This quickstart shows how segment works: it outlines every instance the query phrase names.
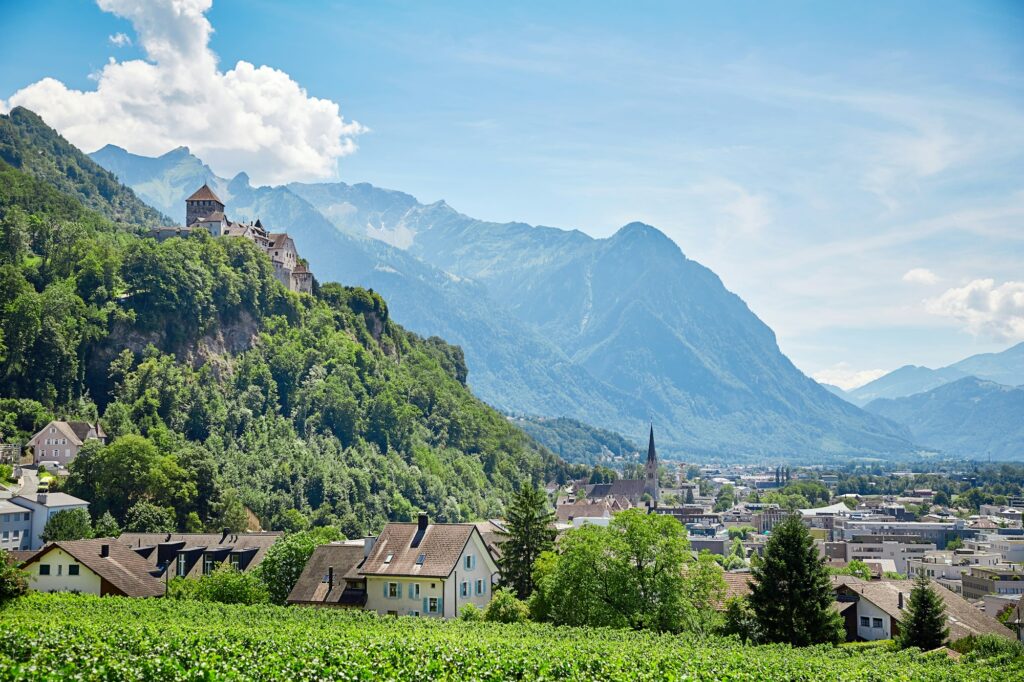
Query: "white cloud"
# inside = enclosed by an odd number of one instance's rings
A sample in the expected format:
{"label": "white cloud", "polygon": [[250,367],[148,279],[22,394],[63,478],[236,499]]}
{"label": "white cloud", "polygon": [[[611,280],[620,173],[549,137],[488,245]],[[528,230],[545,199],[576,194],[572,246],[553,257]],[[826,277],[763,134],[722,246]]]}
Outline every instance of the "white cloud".
{"label": "white cloud", "polygon": [[184,144],[224,176],[246,170],[256,183],[278,183],[335,177],[337,160],[355,150],[354,136],[366,130],[361,124],[344,121],[336,102],[311,96],[284,71],[240,61],[230,71],[219,71],[217,56],[208,48],[212,27],[205,15],[213,0],[97,0],[100,8],[129,20],[148,59],[119,62],[113,59],[99,72],[95,91],[73,90],[53,78],[46,78],[15,93],[6,103],[9,107],[20,105],[36,111],[71,142],[89,152],[111,142],[138,154],[155,155]]}
{"label": "white cloud", "polygon": [[126,47],[132,45],[131,38],[122,32],[121,32],[108,36],[108,41],[117,48]]}
{"label": "white cloud", "polygon": [[841,362],[835,365],[812,374],[812,378],[821,383],[830,384],[848,391],[864,385],[886,374],[886,370],[878,369],[856,370],[846,362]]}
{"label": "white cloud", "polygon": [[763,196],[750,191],[733,181],[722,178],[717,178],[696,184],[689,189],[691,193],[708,198],[713,205],[713,209],[728,218],[727,225],[729,230],[743,236],[755,236],[772,221],[771,213]]}
{"label": "white cloud", "polygon": [[913,268],[905,273],[902,277],[902,280],[909,283],[930,285],[937,283],[941,279],[933,272],[926,268]]}
{"label": "white cloud", "polygon": [[950,289],[939,296],[926,302],[926,309],[932,314],[950,317],[961,322],[970,333],[977,335],[985,335],[999,341],[1024,339],[1024,282],[1008,281],[997,286],[994,280],[990,278],[974,280],[964,286]]}

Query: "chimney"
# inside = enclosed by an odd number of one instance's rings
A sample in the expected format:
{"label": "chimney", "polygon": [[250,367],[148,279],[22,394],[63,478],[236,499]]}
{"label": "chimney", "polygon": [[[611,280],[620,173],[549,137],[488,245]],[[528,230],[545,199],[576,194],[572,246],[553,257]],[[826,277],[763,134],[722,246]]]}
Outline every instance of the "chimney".
{"label": "chimney", "polygon": [[39,493],[37,496],[37,502],[42,505],[46,505],[48,497],[46,493]]}
{"label": "chimney", "polygon": [[426,512],[420,512],[418,516],[418,526],[417,530],[422,533],[426,531],[428,524],[428,516]]}
{"label": "chimney", "polygon": [[329,590],[332,590],[334,585],[334,571],[333,566],[328,567],[328,580]]}
{"label": "chimney", "polygon": [[374,546],[376,540],[376,536],[365,536],[364,539],[364,558],[368,557]]}
{"label": "chimney", "polygon": [[904,595],[902,591],[901,590],[898,594],[898,607],[899,611],[904,609]]}
{"label": "chimney", "polygon": [[222,529],[223,536],[222,534],[221,542],[223,542],[227,539],[231,532],[230,530],[231,529],[226,527]]}
{"label": "chimney", "polygon": [[109,557],[110,553],[110,544],[102,544],[100,548],[100,557],[105,558]]}

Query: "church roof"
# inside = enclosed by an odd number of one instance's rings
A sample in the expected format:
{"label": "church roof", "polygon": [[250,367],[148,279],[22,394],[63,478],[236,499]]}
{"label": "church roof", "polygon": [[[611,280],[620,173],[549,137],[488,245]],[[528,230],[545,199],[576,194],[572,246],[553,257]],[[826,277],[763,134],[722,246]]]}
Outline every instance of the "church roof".
{"label": "church roof", "polygon": [[647,458],[647,462],[657,462],[657,458],[654,440],[653,429],[653,423],[650,428],[649,444]]}
{"label": "church roof", "polygon": [[188,201],[198,201],[211,200],[223,204],[223,203],[213,192],[205,182],[202,187],[185,200]]}

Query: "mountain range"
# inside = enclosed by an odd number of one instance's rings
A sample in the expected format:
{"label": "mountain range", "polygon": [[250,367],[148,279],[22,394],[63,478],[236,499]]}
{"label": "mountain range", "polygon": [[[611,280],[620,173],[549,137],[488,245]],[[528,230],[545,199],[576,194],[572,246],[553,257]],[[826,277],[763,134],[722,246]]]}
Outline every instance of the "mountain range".
{"label": "mountain range", "polygon": [[370,287],[386,296],[395,319],[424,336],[438,335],[464,348],[474,392],[508,414],[575,418],[640,440],[652,420],[665,454],[757,458],[761,457],[826,458],[843,455],[900,456],[915,452],[907,430],[839,399],[802,374],[779,350],[773,332],[708,269],[685,257],[677,245],[652,226],[632,222],[607,239],[595,239],[581,232],[516,223],[498,224],[473,219],[440,202],[424,205],[408,194],[364,184],[328,183],[253,188],[245,174],[223,179],[183,147],[151,159],[109,145],[90,155],[155,208],[182,221],[185,197],[205,182],[217,192],[233,219],[260,219],[273,230],[289,230],[317,277]]}

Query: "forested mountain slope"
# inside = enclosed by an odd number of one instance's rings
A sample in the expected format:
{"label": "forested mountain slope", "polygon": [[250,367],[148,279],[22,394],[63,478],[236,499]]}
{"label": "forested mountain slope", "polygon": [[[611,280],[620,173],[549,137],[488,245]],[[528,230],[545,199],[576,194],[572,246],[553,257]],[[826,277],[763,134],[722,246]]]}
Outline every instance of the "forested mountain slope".
{"label": "forested mountain slope", "polygon": [[[403,323],[423,334],[440,334],[465,348],[472,387],[488,402],[510,413],[572,417],[640,439],[653,418],[664,453],[722,456],[734,459],[781,456],[802,459],[857,455],[904,455],[913,451],[905,430],[843,402],[800,373],[779,351],[773,333],[707,269],[685,258],[676,245],[652,227],[632,224],[608,240],[595,240],[580,232],[513,224],[486,223],[461,215],[442,202],[424,206],[408,195],[365,185],[329,184],[260,188],[253,192],[287,193],[304,201],[301,215],[318,214],[308,219],[278,214],[263,222],[298,232],[297,243],[320,275],[337,276],[381,292]],[[184,172],[203,178],[202,163],[175,153],[148,160],[108,146],[94,156],[149,200],[187,196],[180,179]],[[214,188],[228,190],[229,211],[243,218],[253,217],[237,178]]]}
{"label": "forested mountain slope", "polygon": [[436,338],[424,339],[394,324],[383,298],[369,291],[332,284],[318,286],[313,296],[288,292],[276,281],[265,253],[244,239],[200,237],[157,242],[137,235],[138,227],[115,226],[104,215],[140,215],[145,209],[123,188],[116,205],[94,200],[99,212],[84,208],[79,200],[100,168],[50,130],[35,130],[27,148],[53,168],[77,167],[85,172],[60,178],[36,177],[0,161],[0,335],[0,436],[23,437],[53,417],[100,419],[114,443],[102,448],[89,444],[73,465],[67,489],[90,500],[94,516],[109,510],[121,523],[138,504],[168,510],[176,528],[221,527],[243,501],[269,527],[298,527],[308,523],[336,523],[350,536],[377,530],[386,519],[406,519],[422,508],[438,520],[455,521],[500,514],[502,497],[523,481],[565,476],[566,465],[472,395],[465,385],[467,369],[460,349]]}

